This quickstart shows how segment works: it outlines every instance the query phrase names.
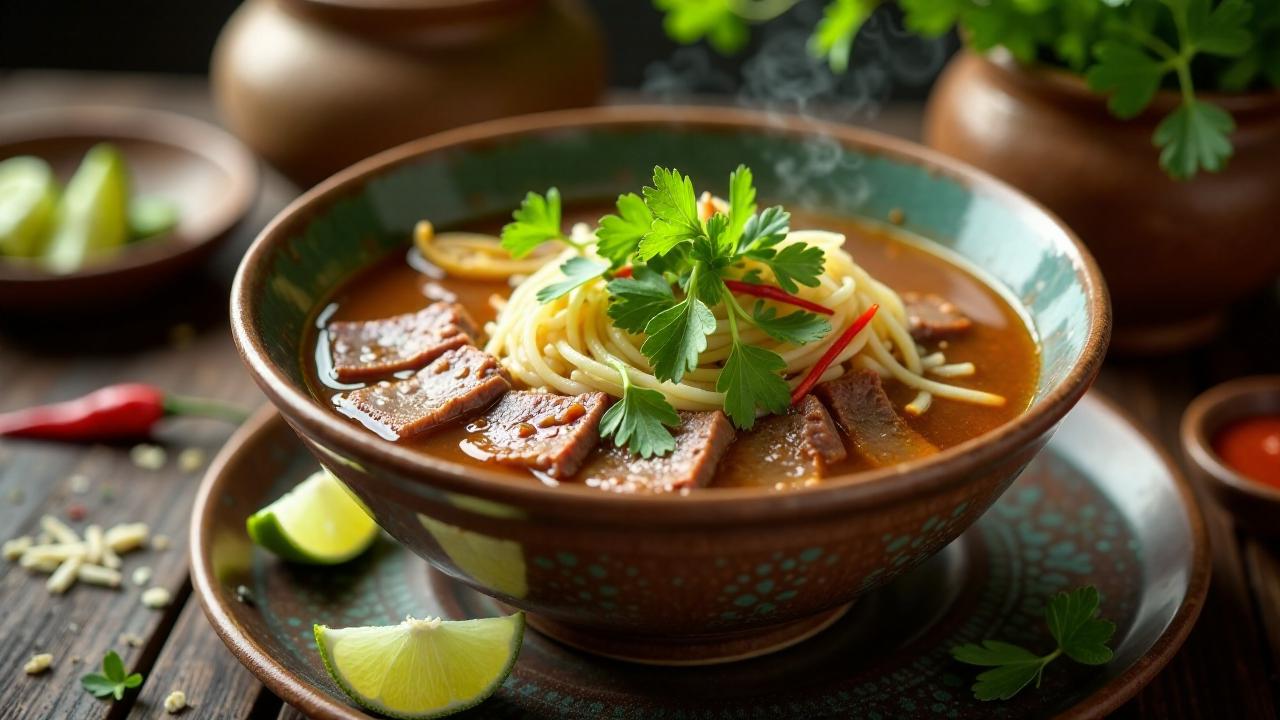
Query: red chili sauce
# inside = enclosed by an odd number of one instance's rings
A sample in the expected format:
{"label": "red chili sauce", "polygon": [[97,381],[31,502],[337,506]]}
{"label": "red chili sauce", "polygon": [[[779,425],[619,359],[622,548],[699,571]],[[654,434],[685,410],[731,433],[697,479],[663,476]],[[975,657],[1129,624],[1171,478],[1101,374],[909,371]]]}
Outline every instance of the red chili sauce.
{"label": "red chili sauce", "polygon": [[1226,464],[1247,478],[1280,489],[1280,414],[1248,417],[1231,422],[1218,431],[1212,440],[1213,449]]}

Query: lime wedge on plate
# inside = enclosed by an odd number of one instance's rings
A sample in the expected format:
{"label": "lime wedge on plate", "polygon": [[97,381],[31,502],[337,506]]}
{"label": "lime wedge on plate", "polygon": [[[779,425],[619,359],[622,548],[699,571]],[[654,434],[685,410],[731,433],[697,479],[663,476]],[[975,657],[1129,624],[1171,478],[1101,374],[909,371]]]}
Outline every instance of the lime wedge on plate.
{"label": "lime wedge on plate", "polygon": [[336,564],[350,560],[367,550],[378,536],[379,528],[357,500],[352,497],[343,484],[326,470],[319,470],[274,502],[250,516],[246,523],[248,533],[256,544],[287,560],[313,564]]}
{"label": "lime wedge on plate", "polygon": [[0,162],[0,255],[7,255],[28,257],[40,254],[49,227],[52,223],[57,199],[57,188],[50,165],[38,158],[29,156],[19,156]]}
{"label": "lime wedge on plate", "polygon": [[129,241],[127,214],[130,190],[130,179],[123,156],[113,145],[97,144],[88,151],[66,188],[58,208],[53,234],[45,253],[46,262],[54,271],[66,273],[76,270],[92,255],[115,249]]}
{"label": "lime wedge on plate", "polygon": [[520,649],[524,627],[523,613],[506,617],[458,621],[407,619],[397,626],[333,629],[318,624],[313,629],[325,667],[339,686],[357,705],[392,717],[413,719],[442,717],[474,706],[490,696],[509,674]]}

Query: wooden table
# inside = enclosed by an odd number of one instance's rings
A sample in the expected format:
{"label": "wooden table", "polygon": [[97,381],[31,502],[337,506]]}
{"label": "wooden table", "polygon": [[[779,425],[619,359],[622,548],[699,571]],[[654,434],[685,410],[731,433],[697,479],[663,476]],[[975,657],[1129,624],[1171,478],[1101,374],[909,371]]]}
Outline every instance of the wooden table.
{"label": "wooden table", "polygon": [[[160,471],[141,470],[129,461],[128,446],[81,446],[0,440],[0,539],[34,531],[43,513],[65,517],[71,504],[85,505],[89,522],[143,521],[172,540],[172,548],[128,558],[128,567],[150,565],[156,583],[173,592],[174,604],[160,612],[140,605],[140,589],[127,582],[119,592],[82,586],[59,598],[48,595],[42,581],[8,562],[0,566],[0,718],[163,718],[162,702],[171,689],[183,689],[194,707],[185,717],[238,719],[297,718],[302,716],[270,693],[231,656],[209,627],[188,583],[186,551],[190,506],[201,472],[182,472],[172,459],[179,449],[198,446],[211,456],[229,434],[228,428],[185,420],[169,426],[164,440],[171,458]],[[155,297],[144,312],[105,318],[91,324],[0,322],[0,411],[75,396],[110,382],[141,379],[184,394],[213,396],[255,407],[263,399],[242,369],[230,338],[225,313],[229,283],[237,260],[257,230],[297,192],[286,181],[268,173],[257,207],[235,238],[205,274],[188,283],[182,292]],[[1206,499],[1203,504],[1213,540],[1214,580],[1208,603],[1186,646],[1154,682],[1116,715],[1146,718],[1274,718],[1280,701],[1280,546],[1244,536]],[[1213,347],[1167,361],[1110,361],[1098,383],[1099,390],[1119,400],[1177,458],[1176,429],[1183,408],[1194,394],[1220,380],[1245,374],[1279,371],[1280,303],[1274,291],[1240,308],[1229,329]],[[212,114],[203,80],[156,77],[92,76],[26,72],[0,77],[0,111],[93,102],[155,106],[209,118]],[[90,697],[77,682],[110,649],[117,649],[128,666],[147,675],[142,689],[113,704]],[[919,134],[919,108],[894,106],[873,125],[911,138]],[[36,651],[55,654],[53,670],[33,678],[21,673],[22,664]],[[69,478],[78,473],[90,479],[89,492],[74,494]]]}

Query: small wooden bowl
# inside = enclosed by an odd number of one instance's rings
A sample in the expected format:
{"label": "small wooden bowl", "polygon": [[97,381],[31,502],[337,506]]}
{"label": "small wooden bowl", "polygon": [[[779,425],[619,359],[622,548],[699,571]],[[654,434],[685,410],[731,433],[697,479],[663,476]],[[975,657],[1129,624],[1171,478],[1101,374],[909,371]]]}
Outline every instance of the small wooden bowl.
{"label": "small wooden bowl", "polygon": [[1239,379],[1220,384],[1200,395],[1189,405],[1182,418],[1181,436],[1184,452],[1192,471],[1211,492],[1219,504],[1231,512],[1241,525],[1260,535],[1280,536],[1280,491],[1245,477],[1225,464],[1212,448],[1212,438],[1225,424],[1250,416],[1280,413],[1280,374]]}
{"label": "small wooden bowl", "polygon": [[26,315],[98,310],[138,299],[203,262],[248,212],[257,193],[260,172],[254,156],[229,134],[209,124],[183,116],[148,109],[117,107],[71,107],[0,116],[0,159],[31,154],[49,161],[61,183],[68,180],[88,149],[99,142],[111,142],[123,152],[131,174],[134,192],[162,196],[179,205],[179,224],[172,232],[124,248],[117,254],[67,274],[54,273],[33,262],[0,257],[0,312]]}

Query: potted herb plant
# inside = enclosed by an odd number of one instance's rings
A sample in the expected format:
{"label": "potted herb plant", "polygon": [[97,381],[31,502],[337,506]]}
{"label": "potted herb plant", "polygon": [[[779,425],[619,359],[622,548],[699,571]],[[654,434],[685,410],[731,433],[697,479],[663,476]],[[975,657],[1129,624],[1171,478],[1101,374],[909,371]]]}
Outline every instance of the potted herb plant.
{"label": "potted herb plant", "polygon": [[[907,30],[932,37],[958,28],[965,44],[935,85],[926,113],[925,138],[930,145],[999,176],[1032,195],[1064,218],[1091,248],[1109,283],[1116,311],[1115,347],[1125,351],[1161,352],[1187,347],[1212,334],[1226,306],[1272,281],[1280,269],[1280,95],[1280,0],[898,0]],[[801,0],[656,0],[672,37],[689,43],[705,37],[717,49],[727,52],[743,45],[750,25],[778,16]],[[831,0],[812,36],[809,49],[839,73],[846,67],[858,32],[880,0]]]}

